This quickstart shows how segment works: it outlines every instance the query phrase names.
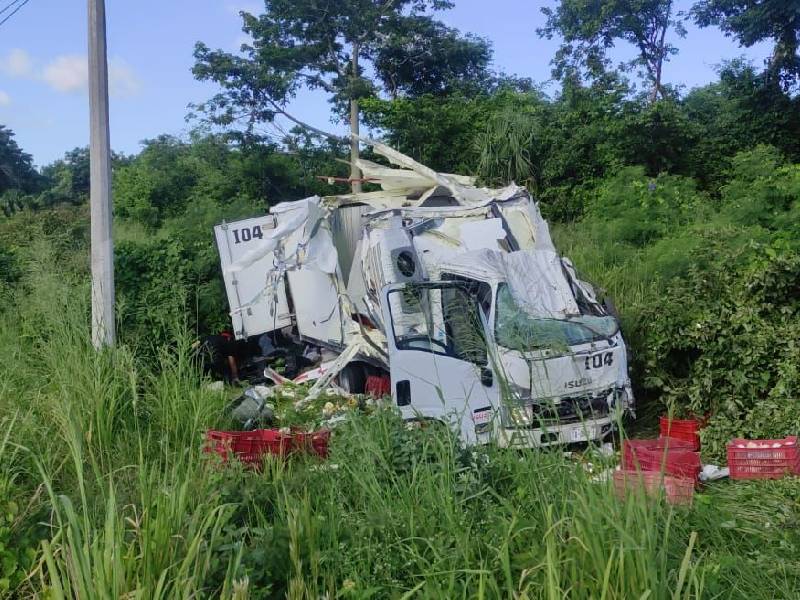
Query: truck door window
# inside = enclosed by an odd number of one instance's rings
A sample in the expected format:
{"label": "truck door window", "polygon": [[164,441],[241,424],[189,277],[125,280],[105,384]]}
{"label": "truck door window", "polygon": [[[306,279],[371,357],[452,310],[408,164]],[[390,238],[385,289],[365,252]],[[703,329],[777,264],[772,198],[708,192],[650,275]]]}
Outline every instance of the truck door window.
{"label": "truck door window", "polygon": [[417,286],[409,283],[405,288],[391,291],[388,296],[395,344],[398,350],[414,350],[449,356],[482,365],[487,363],[484,332],[476,301],[467,290],[459,286]]}
{"label": "truck door window", "polygon": [[489,317],[492,301],[492,292],[490,284],[485,282],[449,273],[442,273],[441,278],[446,281],[455,281],[464,284],[469,294],[473,296],[477,301],[485,316]]}

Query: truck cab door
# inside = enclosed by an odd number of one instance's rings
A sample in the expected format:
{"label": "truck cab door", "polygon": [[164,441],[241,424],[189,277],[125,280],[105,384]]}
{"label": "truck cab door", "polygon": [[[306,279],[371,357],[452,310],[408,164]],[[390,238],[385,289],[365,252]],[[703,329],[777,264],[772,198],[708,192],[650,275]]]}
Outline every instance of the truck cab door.
{"label": "truck cab door", "polygon": [[478,302],[465,285],[456,282],[390,284],[383,289],[382,306],[388,347],[393,399],[406,419],[430,419],[445,422],[458,433],[465,444],[486,443],[491,437],[491,430],[500,399],[500,384],[492,368],[489,336]]}

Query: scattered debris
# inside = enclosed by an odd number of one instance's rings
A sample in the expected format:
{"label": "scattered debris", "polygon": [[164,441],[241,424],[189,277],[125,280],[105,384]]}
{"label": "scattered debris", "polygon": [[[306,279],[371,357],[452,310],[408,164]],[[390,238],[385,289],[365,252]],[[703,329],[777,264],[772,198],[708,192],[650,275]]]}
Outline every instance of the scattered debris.
{"label": "scattered debris", "polygon": [[209,382],[205,385],[205,389],[209,391],[216,392],[222,392],[224,389],[224,382],[220,380],[214,381]]}
{"label": "scattered debris", "polygon": [[721,479],[729,477],[729,467],[720,467],[716,465],[709,465],[704,465],[699,476],[700,481],[705,482],[715,481]]}
{"label": "scattered debris", "polygon": [[612,466],[614,467],[609,467],[593,475],[590,480],[594,483],[604,483],[608,482],[612,480],[615,472],[620,470],[620,466]]}

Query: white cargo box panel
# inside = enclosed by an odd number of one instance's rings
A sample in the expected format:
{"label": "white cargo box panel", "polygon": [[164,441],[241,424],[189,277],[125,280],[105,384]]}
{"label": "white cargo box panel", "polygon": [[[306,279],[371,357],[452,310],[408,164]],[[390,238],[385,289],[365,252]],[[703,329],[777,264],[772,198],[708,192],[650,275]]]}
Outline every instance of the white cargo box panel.
{"label": "white cargo box panel", "polygon": [[229,273],[227,268],[238,260],[263,238],[266,232],[276,227],[274,214],[218,225],[214,228],[235,335],[238,340],[278,329],[292,324],[290,312],[283,279],[274,288],[265,290],[268,274],[273,268],[274,253],[270,253],[237,273]]}
{"label": "white cargo box panel", "polygon": [[301,268],[287,272],[289,286],[296,314],[297,326],[298,333],[303,336],[323,343],[341,344],[345,343],[339,294],[332,276],[315,270]]}

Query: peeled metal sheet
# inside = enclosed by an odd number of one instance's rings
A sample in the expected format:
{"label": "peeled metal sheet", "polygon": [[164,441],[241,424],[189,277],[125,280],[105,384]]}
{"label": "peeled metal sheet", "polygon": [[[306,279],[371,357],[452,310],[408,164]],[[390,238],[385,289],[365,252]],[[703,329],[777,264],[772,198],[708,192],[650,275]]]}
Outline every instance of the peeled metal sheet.
{"label": "peeled metal sheet", "polygon": [[374,209],[369,204],[343,206],[335,209],[331,213],[329,220],[334,245],[338,253],[339,265],[344,282],[348,282],[353,261],[362,231],[361,216]]}

